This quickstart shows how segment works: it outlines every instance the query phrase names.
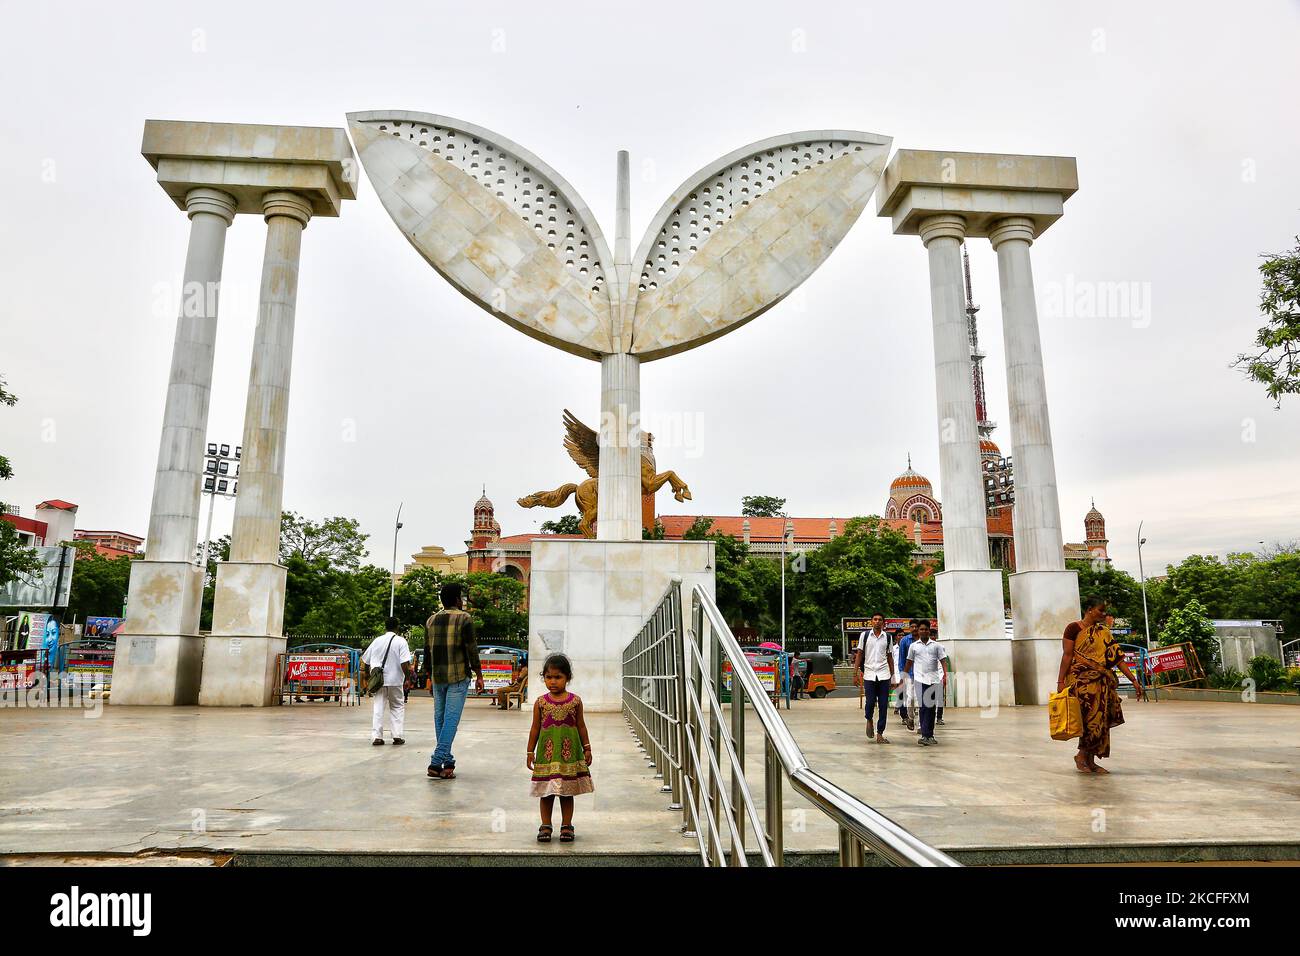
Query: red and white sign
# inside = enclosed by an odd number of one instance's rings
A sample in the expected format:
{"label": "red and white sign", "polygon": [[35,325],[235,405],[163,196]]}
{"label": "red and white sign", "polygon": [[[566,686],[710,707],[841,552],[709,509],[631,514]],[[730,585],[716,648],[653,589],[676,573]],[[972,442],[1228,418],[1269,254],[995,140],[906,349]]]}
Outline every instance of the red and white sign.
{"label": "red and white sign", "polygon": [[287,658],[285,679],[286,683],[292,682],[301,683],[341,683],[346,675],[347,669],[347,658],[343,655],[315,654],[292,654]]}
{"label": "red and white sign", "polygon": [[1147,655],[1148,672],[1154,674],[1170,671],[1185,669],[1189,666],[1184,646],[1178,645],[1169,648],[1149,651]]}

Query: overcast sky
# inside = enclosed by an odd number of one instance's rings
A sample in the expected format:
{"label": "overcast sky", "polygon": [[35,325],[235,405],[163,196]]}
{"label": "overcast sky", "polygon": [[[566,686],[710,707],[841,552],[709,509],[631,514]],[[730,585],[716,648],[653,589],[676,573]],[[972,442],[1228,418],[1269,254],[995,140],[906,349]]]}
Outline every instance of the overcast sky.
{"label": "overcast sky", "polygon": [[[617,12],[607,3],[40,4],[3,2],[0,65],[7,120],[0,152],[0,371],[21,402],[0,412],[0,440],[17,473],[1,492],[30,516],[35,502],[58,496],[80,504],[78,527],[146,533],[175,317],[158,290],[179,286],[189,223],[159,189],[139,147],[146,118],[344,127],[347,110],[413,109],[449,115],[495,130],[543,157],[577,188],[612,239],[616,149],[632,151],[633,244],[672,188],[700,167],[747,142],[795,129],[850,128],[892,135],[895,147],[1077,156],[1080,185],[1063,218],[1032,247],[1066,540],[1081,540],[1090,497],[1105,515],[1116,565],[1136,572],[1136,529],[1145,520],[1147,571],[1192,553],[1222,553],[1300,537],[1300,400],[1280,410],[1228,365],[1251,341],[1259,321],[1259,253],[1289,248],[1300,229],[1299,14],[1296,4],[956,3],[658,3]],[[404,501],[401,559],[429,543],[460,552],[483,484],[506,534],[531,530],[554,513],[517,508],[514,498],[582,477],[562,449],[562,408],[597,423],[600,367],[522,336],[475,307],[423,263],[364,182],[339,219],[314,219],[303,240],[284,507],[315,517],[359,517],[377,564],[389,564],[394,511]],[[872,202],[860,222],[795,296],[728,337],[642,368],[643,411],[659,429],[657,461],[688,481],[695,500],[680,506],[662,491],[661,513],[737,514],[742,494],[779,494],[795,516],[878,514],[909,453],[940,494],[926,253],[917,237],[894,237]],[[237,444],[241,433],[265,227],[259,217],[239,216],[228,235],[209,438]],[[985,239],[970,244],[995,441],[1010,453],[995,255]],[[1083,294],[1117,282],[1133,294],[1118,314],[1088,314]],[[220,501],[213,535],[228,531],[234,504]]]}

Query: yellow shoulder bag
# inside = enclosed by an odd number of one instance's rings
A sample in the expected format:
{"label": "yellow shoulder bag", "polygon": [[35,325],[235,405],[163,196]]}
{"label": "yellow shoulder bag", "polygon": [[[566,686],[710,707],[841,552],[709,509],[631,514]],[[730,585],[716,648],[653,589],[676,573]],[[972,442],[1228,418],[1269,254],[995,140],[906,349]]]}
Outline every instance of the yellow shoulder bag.
{"label": "yellow shoulder bag", "polygon": [[1056,740],[1069,740],[1082,735],[1082,719],[1080,705],[1074,685],[1070,684],[1061,691],[1050,695],[1048,705],[1050,736]]}

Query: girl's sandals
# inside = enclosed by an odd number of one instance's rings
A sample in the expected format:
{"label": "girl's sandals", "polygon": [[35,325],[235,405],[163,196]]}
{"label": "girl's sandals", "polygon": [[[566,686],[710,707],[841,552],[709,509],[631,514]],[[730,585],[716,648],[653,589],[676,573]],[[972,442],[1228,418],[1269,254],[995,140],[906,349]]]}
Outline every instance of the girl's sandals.
{"label": "girl's sandals", "polygon": [[559,842],[566,843],[574,842],[575,836],[574,825],[562,825]]}
{"label": "girl's sandals", "polygon": [[551,842],[553,826],[549,824],[542,824],[539,828],[537,836],[537,842],[542,843],[547,843]]}

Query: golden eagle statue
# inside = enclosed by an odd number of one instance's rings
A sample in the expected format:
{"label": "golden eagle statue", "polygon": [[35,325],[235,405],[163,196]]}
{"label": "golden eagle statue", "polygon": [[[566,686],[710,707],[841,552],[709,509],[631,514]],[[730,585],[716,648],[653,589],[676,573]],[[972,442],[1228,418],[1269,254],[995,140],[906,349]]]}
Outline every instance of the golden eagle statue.
{"label": "golden eagle statue", "polygon": [[[580,484],[567,483],[552,490],[540,491],[518,499],[517,503],[523,507],[560,507],[572,494],[581,513],[580,530],[586,538],[596,538],[598,491],[599,441],[597,432],[579,421],[569,410],[565,409],[563,419],[566,432],[564,447],[574,462],[588,474],[589,478]],[[692,499],[688,486],[671,470],[657,474],[653,448],[653,435],[643,431],[644,441],[641,451],[641,495],[653,495],[666,483],[671,485],[676,501]]]}

